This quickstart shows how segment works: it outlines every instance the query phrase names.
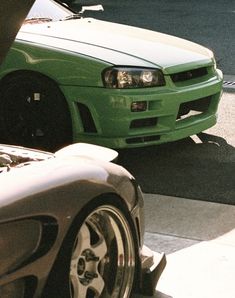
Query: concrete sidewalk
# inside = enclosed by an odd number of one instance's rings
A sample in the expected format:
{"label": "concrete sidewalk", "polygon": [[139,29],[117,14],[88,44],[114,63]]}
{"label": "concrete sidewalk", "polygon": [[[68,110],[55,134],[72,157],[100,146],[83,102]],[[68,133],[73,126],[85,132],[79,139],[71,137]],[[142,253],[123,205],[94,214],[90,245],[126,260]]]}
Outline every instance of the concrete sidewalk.
{"label": "concrete sidewalk", "polygon": [[235,285],[234,281],[235,271],[235,206],[171,197],[156,195],[145,194],[146,230],[145,243],[152,249],[159,252],[164,251],[167,255],[167,265],[159,281],[156,293],[154,297],[163,298],[235,298]]}

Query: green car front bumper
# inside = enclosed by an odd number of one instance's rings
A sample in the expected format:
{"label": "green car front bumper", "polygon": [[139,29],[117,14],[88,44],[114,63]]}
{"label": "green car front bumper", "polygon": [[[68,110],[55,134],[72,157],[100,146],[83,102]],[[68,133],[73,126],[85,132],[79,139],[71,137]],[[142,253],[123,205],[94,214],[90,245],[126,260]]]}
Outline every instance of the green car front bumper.
{"label": "green car front bumper", "polygon": [[[163,143],[178,140],[203,131],[211,127],[216,123],[218,106],[221,95],[222,85],[222,73],[218,70],[212,69],[208,74],[198,78],[188,79],[184,81],[174,82],[171,75],[165,75],[166,84],[164,87],[133,89],[108,89],[99,87],[95,88],[94,87],[62,86],[61,87],[68,101],[72,116],[73,134],[74,142],[81,142],[93,143],[113,148],[123,148],[140,147]],[[135,110],[131,107],[138,105],[138,103],[144,103],[145,110]]]}

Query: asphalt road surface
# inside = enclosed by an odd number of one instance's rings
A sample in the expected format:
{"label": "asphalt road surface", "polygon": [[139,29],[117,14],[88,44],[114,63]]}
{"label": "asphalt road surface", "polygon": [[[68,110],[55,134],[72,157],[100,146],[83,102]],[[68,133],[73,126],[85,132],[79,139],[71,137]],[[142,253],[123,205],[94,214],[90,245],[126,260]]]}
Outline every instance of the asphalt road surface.
{"label": "asphalt road surface", "polygon": [[145,28],[158,31],[169,34],[188,39],[203,45],[213,50],[215,54],[218,65],[226,75],[235,75],[235,0],[182,0],[121,0],[117,1],[111,0],[75,0],[77,3],[86,5],[93,4],[102,4],[104,7],[104,12],[90,13],[91,15],[101,19]]}
{"label": "asphalt road surface", "polygon": [[[200,200],[204,200],[231,204],[235,204],[235,88],[225,90],[219,109],[219,116],[217,125],[197,136],[176,142],[158,146],[120,151],[119,162],[135,175],[144,192],[175,196]],[[80,2],[84,4],[103,4],[105,11],[93,13],[90,15],[102,19],[142,27],[174,35],[191,40],[212,49],[216,56],[218,67],[222,69],[223,73],[230,76],[233,84],[235,79],[235,0],[216,1],[212,0],[177,0],[140,0],[134,1],[122,0],[118,1],[106,0],[85,0]]]}

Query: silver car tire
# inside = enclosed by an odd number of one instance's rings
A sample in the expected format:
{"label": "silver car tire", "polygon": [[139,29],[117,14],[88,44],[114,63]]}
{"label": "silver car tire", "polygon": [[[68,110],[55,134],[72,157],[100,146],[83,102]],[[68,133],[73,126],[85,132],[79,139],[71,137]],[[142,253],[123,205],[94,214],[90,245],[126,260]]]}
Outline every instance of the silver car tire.
{"label": "silver car tire", "polygon": [[87,216],[80,228],[75,238],[70,263],[70,298],[77,298],[109,297],[116,298],[120,297],[125,298],[129,297],[134,279],[135,271],[135,250],[133,238],[129,224],[125,216],[118,208],[111,205],[104,205],[97,208]]}
{"label": "silver car tire", "polygon": [[77,216],[74,220],[65,238],[58,254],[43,291],[42,298],[126,298],[130,297],[132,291],[136,290],[138,275],[137,277],[139,263],[138,258],[138,242],[135,227],[125,204],[115,195],[108,195],[104,194],[91,201],[88,205],[81,209]]}

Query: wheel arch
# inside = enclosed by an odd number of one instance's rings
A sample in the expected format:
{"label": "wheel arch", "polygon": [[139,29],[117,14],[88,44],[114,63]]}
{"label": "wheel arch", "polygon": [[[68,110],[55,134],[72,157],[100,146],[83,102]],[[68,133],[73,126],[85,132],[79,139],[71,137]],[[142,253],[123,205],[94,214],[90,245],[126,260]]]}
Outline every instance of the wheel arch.
{"label": "wheel arch", "polygon": [[119,209],[121,209],[123,214],[127,220],[132,233],[134,245],[135,253],[135,262],[136,266],[135,270],[133,286],[132,292],[138,291],[140,278],[139,274],[141,266],[141,263],[139,255],[139,244],[138,233],[137,228],[133,219],[128,214],[129,212],[128,205],[118,194],[110,192],[110,193],[101,194],[94,198],[89,201],[78,213],[74,218],[64,238],[60,249],[53,265],[47,282],[43,292],[42,298],[47,298],[51,288],[54,283],[53,277],[58,268],[63,262],[63,257],[68,253],[70,248],[66,244],[67,242],[71,243],[71,239],[75,236],[78,227],[80,227],[87,216],[90,212],[94,211],[94,209],[101,205],[107,205],[109,204]]}
{"label": "wheel arch", "polygon": [[44,73],[33,70],[27,69],[21,69],[19,70],[15,70],[7,73],[3,76],[1,77],[0,82],[0,88],[9,80],[14,77],[22,76],[26,75],[38,77],[49,81],[59,88],[60,92],[64,95],[60,87],[58,82],[53,78],[52,78],[45,74]]}
{"label": "wheel arch", "polygon": [[[21,82],[34,81],[37,83],[41,82],[41,85],[44,86],[45,90],[50,90],[50,93],[53,94],[52,98],[56,99],[60,104],[60,106],[63,110],[64,117],[63,122],[66,123],[66,141],[62,141],[69,145],[73,140],[73,126],[71,106],[69,104],[63,91],[57,81],[46,75],[40,72],[35,71],[26,69],[22,69],[20,70],[16,70],[8,73],[3,76],[0,81],[0,97],[1,97],[0,101],[1,106],[4,101],[7,102],[4,95],[6,90],[13,89],[16,85],[19,91]],[[4,122],[2,114],[0,118],[1,126]],[[2,133],[2,135],[6,135],[6,133]],[[8,139],[6,136],[6,142]],[[49,151],[47,148],[45,150]],[[23,143],[22,145],[26,146]],[[61,122],[62,125],[62,119]],[[17,95],[17,90],[16,93]],[[64,138],[65,140],[65,135]],[[45,148],[40,148],[43,149]]]}

